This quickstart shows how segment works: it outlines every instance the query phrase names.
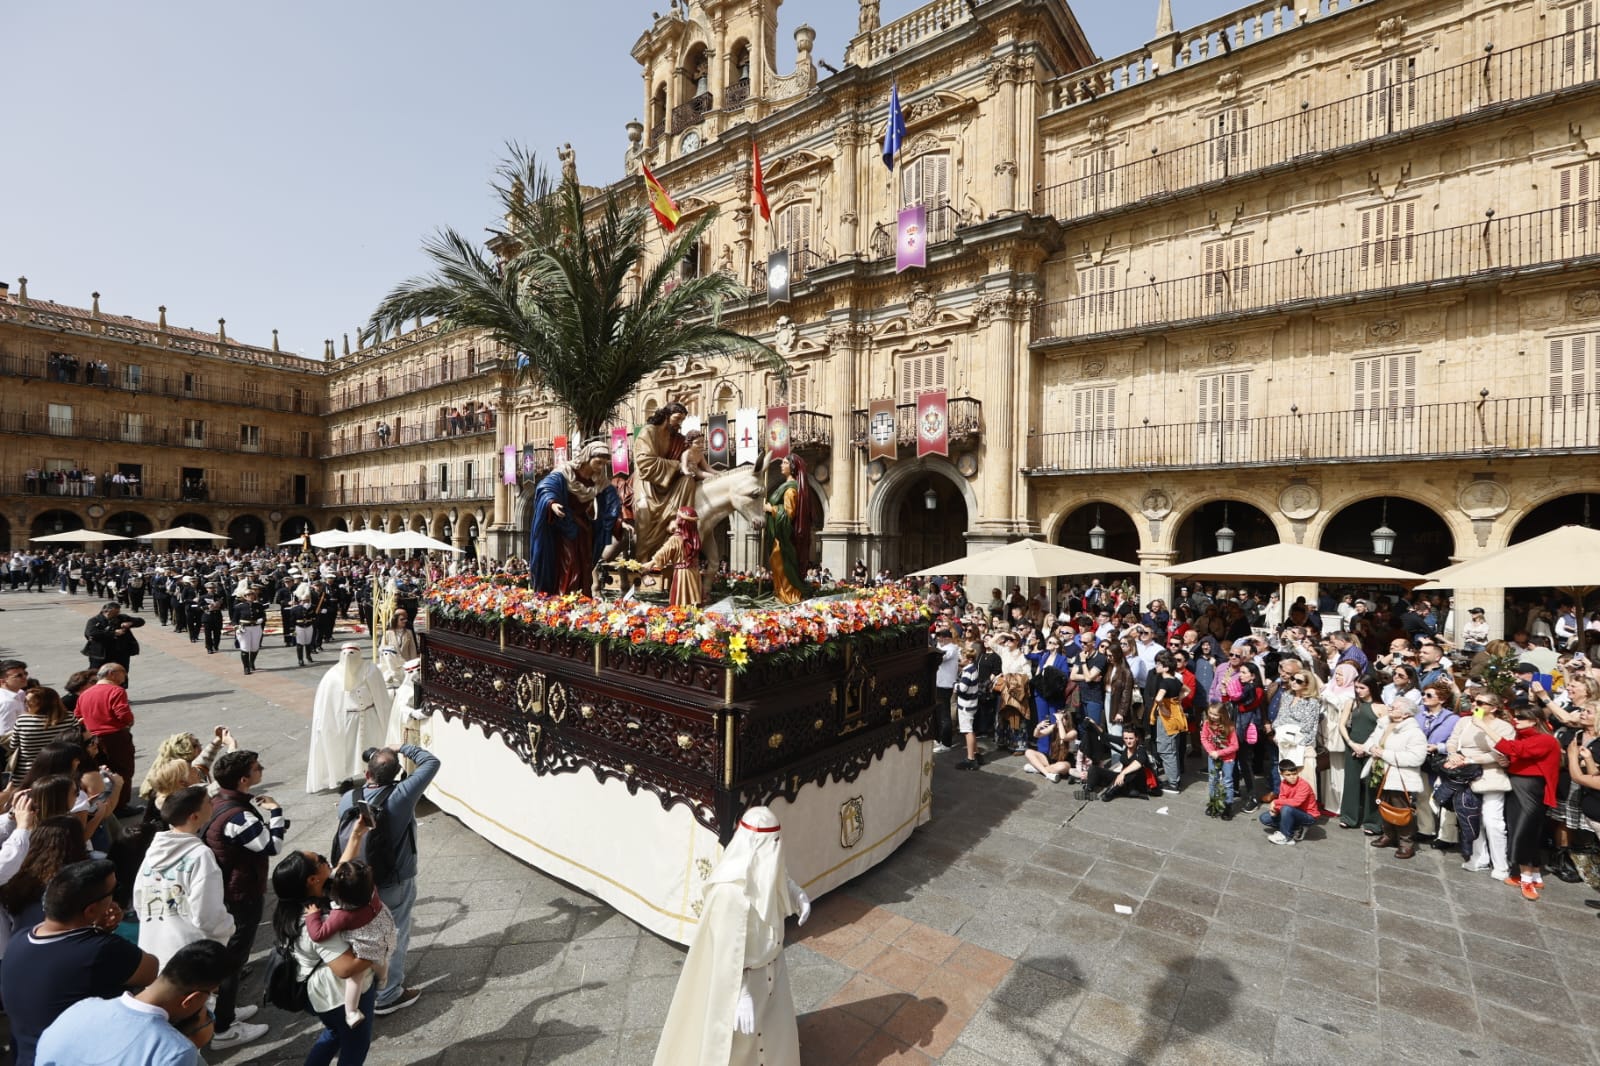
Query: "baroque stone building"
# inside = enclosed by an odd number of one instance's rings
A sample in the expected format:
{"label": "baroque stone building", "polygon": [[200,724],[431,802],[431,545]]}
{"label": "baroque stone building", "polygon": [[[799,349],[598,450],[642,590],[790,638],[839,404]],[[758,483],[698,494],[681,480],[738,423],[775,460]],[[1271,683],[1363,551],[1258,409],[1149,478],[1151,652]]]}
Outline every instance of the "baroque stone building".
{"label": "baroque stone building", "polygon": [[[640,120],[628,123],[620,186],[640,193],[647,164],[690,219],[717,212],[701,248],[680,270],[729,272],[751,295],[723,314],[791,360],[787,383],[737,364],[691,360],[660,373],[620,413],[632,425],[671,399],[699,415],[786,402],[824,514],[819,556],[838,573],[857,560],[905,571],[1027,534],[1086,550],[1103,535],[1106,554],[1139,564],[1145,597],[1172,591],[1154,569],[1215,553],[1220,529],[1241,549],[1280,539],[1372,558],[1374,529],[1399,530],[1393,564],[1422,571],[1481,554],[1568,521],[1586,521],[1600,498],[1600,394],[1593,366],[1600,340],[1600,49],[1594,0],[1323,0],[1255,3],[1194,29],[1175,29],[1168,0],[1153,3],[1154,39],[1127,56],[1097,59],[1064,0],[935,0],[886,25],[866,0],[842,70],[815,61],[815,34],[803,25],[779,48],[779,0],[699,0],[659,16],[630,49],[642,75]],[[567,426],[547,395],[515,387],[507,353],[427,325],[327,363],[320,523],[424,529],[501,557],[522,552],[530,487],[500,482],[503,449],[546,448]],[[951,455],[917,459],[912,413],[917,394],[942,387],[950,393]],[[915,202],[928,206],[928,268],[894,272],[895,213]],[[898,403],[896,459],[866,462],[866,408],[876,398]],[[890,86],[898,86],[908,131],[892,171],[881,158]],[[769,308],[764,265],[776,248],[791,253],[792,301]],[[752,530],[722,529],[736,562],[753,563]],[[753,146],[759,146],[772,220],[755,211]],[[1499,590],[1461,590],[1495,613]]]}

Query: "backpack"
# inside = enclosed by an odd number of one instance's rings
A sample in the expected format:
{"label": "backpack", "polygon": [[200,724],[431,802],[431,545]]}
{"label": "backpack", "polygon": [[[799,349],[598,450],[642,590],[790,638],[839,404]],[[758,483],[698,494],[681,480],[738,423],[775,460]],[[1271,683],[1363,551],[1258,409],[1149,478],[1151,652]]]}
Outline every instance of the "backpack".
{"label": "backpack", "polygon": [[307,987],[308,980],[324,963],[320,955],[310,974],[304,979],[298,977],[298,967],[293,946],[278,942],[267,956],[263,987],[262,1002],[292,1013],[306,1013],[311,1009]]}
{"label": "backpack", "polygon": [[[383,788],[368,802],[374,811],[375,823],[364,840],[358,856],[371,867],[376,887],[386,887],[396,883],[397,849],[399,841],[394,838],[392,819],[387,809],[387,802],[395,787],[392,783]],[[353,802],[350,807],[341,814],[330,851],[334,855],[342,854],[361,809]],[[408,835],[414,834],[414,826],[407,826]]]}

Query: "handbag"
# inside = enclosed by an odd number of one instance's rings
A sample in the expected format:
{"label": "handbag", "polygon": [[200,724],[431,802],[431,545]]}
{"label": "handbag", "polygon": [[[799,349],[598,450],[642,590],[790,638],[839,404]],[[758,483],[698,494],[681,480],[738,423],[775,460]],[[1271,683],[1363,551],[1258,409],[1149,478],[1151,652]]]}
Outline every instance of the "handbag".
{"label": "handbag", "polygon": [[1408,790],[1403,790],[1407,801],[1404,807],[1392,804],[1383,799],[1383,795],[1381,791],[1377,803],[1377,807],[1383,820],[1389,824],[1401,827],[1409,824],[1414,816],[1414,810],[1411,804],[1411,795]]}
{"label": "handbag", "polygon": [[1188,732],[1188,720],[1179,699],[1168,698],[1159,701],[1157,705],[1157,715],[1169,735],[1175,736]]}

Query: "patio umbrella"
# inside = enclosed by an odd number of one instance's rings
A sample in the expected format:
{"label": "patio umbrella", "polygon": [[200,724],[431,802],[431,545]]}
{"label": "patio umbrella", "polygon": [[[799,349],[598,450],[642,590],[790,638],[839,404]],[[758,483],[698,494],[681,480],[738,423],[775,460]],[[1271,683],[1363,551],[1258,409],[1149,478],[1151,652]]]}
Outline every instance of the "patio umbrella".
{"label": "patio umbrella", "polygon": [[232,539],[225,535],[213,533],[188,527],[178,526],[141,535],[138,539],[145,540],[190,540],[227,541]]}
{"label": "patio umbrella", "polygon": [[1428,583],[1418,586],[1423,590],[1471,588],[1551,588],[1574,591],[1580,596],[1600,584],[1600,530],[1570,524],[1480,558],[1453,565],[1429,575]]}
{"label": "patio umbrella", "polygon": [[384,550],[397,549],[425,549],[461,553],[463,550],[445,542],[437,540],[417,531],[402,531],[383,535],[371,546]]}
{"label": "patio umbrella", "polygon": [[1160,568],[1154,572],[1165,576],[1212,580],[1252,580],[1269,581],[1281,585],[1295,581],[1342,582],[1412,586],[1427,579],[1423,575],[1347,556],[1291,544],[1279,544],[1225,554]]}
{"label": "patio umbrella", "polygon": [[1038,579],[1091,574],[1138,573],[1138,566],[1107,557],[1067,548],[1032,539],[1026,539],[1014,543],[976,553],[915,572],[911,576],[988,575]]}
{"label": "patio umbrella", "polygon": [[[330,529],[311,534],[309,538],[311,546],[319,548],[325,548],[345,546],[351,543],[347,538],[351,536],[350,532],[336,529]],[[281,547],[292,547],[301,545],[305,542],[303,536],[297,536],[277,545]]]}
{"label": "patio umbrella", "polygon": [[31,543],[85,543],[130,540],[135,538],[86,529],[80,529],[30,538]]}

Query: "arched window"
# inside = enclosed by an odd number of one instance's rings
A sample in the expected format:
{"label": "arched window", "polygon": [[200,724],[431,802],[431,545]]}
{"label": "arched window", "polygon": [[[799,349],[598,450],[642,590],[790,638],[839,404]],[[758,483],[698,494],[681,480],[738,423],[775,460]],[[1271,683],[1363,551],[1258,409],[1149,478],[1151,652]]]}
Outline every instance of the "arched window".
{"label": "arched window", "polygon": [[667,88],[664,82],[658,85],[652,98],[650,114],[650,140],[652,145],[664,135],[666,126],[667,112]]}

